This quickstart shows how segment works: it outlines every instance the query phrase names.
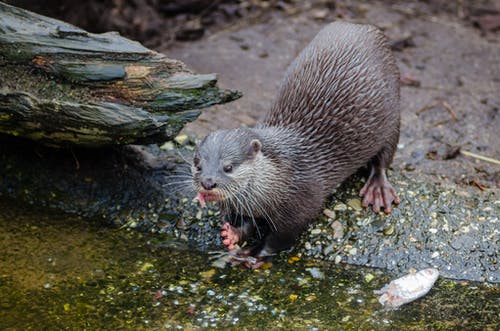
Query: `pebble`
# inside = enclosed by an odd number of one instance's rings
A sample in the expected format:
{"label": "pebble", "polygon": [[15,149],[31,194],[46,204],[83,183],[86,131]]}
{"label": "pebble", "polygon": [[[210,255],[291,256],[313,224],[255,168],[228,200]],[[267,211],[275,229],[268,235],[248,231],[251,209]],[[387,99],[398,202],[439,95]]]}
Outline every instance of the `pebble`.
{"label": "pebble", "polygon": [[172,150],[174,149],[174,145],[172,141],[169,141],[165,142],[162,146],[161,144],[160,149],[165,150],[167,151]]}
{"label": "pebble", "polygon": [[340,239],[344,237],[344,226],[338,221],[334,221],[331,225],[331,226],[334,231],[333,239]]}
{"label": "pebble", "polygon": [[317,268],[313,267],[314,268],[306,268],[306,270],[310,273],[313,278],[319,279],[323,279],[325,278],[324,273]]}
{"label": "pebble", "polygon": [[333,253],[334,247],[334,245],[332,244],[328,246],[323,250],[323,254],[326,256],[328,256],[332,251]]}
{"label": "pebble", "polygon": [[179,135],[174,138],[174,141],[178,143],[179,145],[183,145],[187,142],[189,138],[188,135],[182,134],[183,135]]}
{"label": "pebble", "polygon": [[336,218],[336,214],[333,210],[329,209],[324,209],[323,212],[324,215],[333,220]]}
{"label": "pebble", "polygon": [[394,225],[390,225],[388,228],[383,231],[384,235],[388,236],[394,233],[395,227]]}
{"label": "pebble", "polygon": [[324,20],[327,16],[329,12],[329,10],[327,9],[317,9],[312,12],[312,17],[315,19],[320,20]]}
{"label": "pebble", "polygon": [[343,211],[347,210],[347,205],[343,203],[339,203],[335,205],[334,208],[335,211]]}
{"label": "pebble", "polygon": [[375,277],[373,274],[369,273],[365,274],[364,278],[366,283],[370,283]]}
{"label": "pebble", "polygon": [[352,208],[357,211],[359,211],[363,209],[361,203],[360,199],[355,198],[353,199],[348,200],[347,204]]}
{"label": "pebble", "polygon": [[316,235],[320,234],[322,232],[321,229],[318,229],[316,228],[311,230],[311,234]]}

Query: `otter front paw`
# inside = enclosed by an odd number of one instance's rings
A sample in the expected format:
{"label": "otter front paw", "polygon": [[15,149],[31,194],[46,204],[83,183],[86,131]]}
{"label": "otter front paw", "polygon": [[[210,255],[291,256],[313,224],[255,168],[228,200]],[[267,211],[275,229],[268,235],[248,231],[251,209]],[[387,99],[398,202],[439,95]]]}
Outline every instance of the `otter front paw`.
{"label": "otter front paw", "polygon": [[382,206],[384,209],[385,213],[389,214],[391,210],[392,203],[399,204],[400,200],[396,194],[394,189],[385,177],[376,177],[374,176],[369,179],[360,192],[360,196],[363,197],[362,206],[367,207],[371,205],[374,212],[377,214]]}
{"label": "otter front paw", "polygon": [[226,222],[222,225],[221,231],[221,235],[223,244],[227,247],[227,249],[231,251],[231,250],[235,249],[235,245],[239,242],[240,238],[240,232],[233,226],[230,223]]}

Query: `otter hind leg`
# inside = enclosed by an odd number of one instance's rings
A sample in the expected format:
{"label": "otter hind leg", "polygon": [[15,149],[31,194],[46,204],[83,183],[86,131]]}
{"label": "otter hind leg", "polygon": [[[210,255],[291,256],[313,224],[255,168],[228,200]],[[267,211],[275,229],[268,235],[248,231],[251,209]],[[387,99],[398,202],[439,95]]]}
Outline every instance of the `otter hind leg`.
{"label": "otter hind leg", "polygon": [[396,147],[398,135],[395,135],[395,139],[393,139],[388,146],[383,148],[370,162],[370,166],[371,172],[364,187],[360,190],[360,195],[363,199],[362,203],[363,207],[367,207],[371,205],[374,212],[378,213],[383,206],[385,213],[389,214],[391,211],[392,203],[399,204],[400,200],[393,187],[388,180],[386,176],[386,170],[392,161],[392,160]]}

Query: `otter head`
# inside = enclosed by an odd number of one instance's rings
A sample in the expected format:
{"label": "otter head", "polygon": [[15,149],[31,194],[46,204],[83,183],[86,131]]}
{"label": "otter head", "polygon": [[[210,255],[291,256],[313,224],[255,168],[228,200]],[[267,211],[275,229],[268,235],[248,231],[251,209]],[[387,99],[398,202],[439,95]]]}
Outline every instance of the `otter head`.
{"label": "otter head", "polygon": [[204,206],[206,201],[217,201],[230,200],[233,198],[238,199],[238,193],[242,192],[247,186],[255,171],[254,163],[256,159],[261,153],[262,144],[258,136],[249,129],[220,130],[210,134],[198,145],[194,154],[192,169],[193,179],[196,188],[198,192],[197,197],[201,205]]}

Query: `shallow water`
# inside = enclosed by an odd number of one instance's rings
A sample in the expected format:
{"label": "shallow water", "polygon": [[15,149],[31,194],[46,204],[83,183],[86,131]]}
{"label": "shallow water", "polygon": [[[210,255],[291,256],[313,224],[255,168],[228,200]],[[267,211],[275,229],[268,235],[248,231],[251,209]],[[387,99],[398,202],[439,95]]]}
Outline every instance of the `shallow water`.
{"label": "shallow water", "polygon": [[293,253],[283,254],[264,270],[249,270],[237,268],[213,268],[210,254],[191,249],[189,243],[158,235],[146,234],[134,230],[105,227],[101,224],[75,218],[31,212],[0,202],[0,329],[7,330],[75,329],[102,330],[129,329],[133,330],[231,328],[262,329],[378,329],[424,330],[429,328],[452,329],[462,328],[488,330],[499,329],[500,286],[496,285],[463,283],[440,279],[427,296],[395,311],[383,310],[372,292],[399,275],[389,275],[380,270],[329,264],[319,261],[297,257]]}

